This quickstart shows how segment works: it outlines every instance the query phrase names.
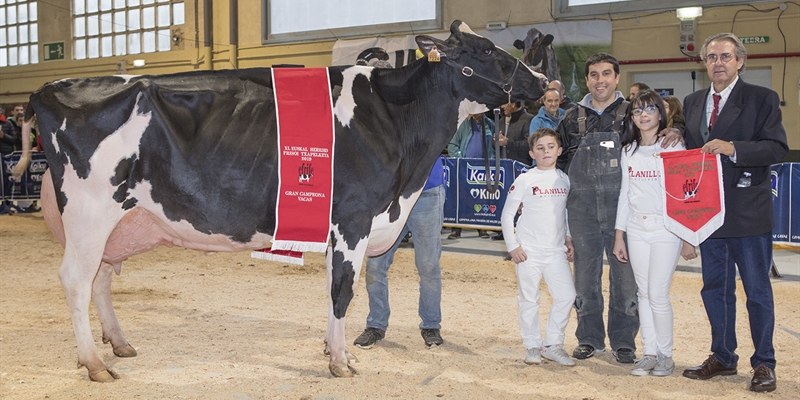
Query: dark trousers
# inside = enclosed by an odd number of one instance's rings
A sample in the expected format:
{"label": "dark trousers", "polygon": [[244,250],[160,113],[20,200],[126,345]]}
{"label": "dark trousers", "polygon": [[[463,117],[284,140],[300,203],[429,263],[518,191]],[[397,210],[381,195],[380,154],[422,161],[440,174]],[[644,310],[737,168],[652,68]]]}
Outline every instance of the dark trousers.
{"label": "dark trousers", "polygon": [[712,330],[712,342],[711,349],[715,358],[723,365],[729,367],[737,366],[738,356],[735,352],[737,345],[735,328],[736,316],[736,276],[735,267],[738,266],[739,274],[747,298],[746,303],[751,334],[755,350],[750,360],[752,368],[762,365],[775,369],[776,364],[773,342],[774,322],[774,301],[770,278],[772,254],[772,233],[768,232],[760,235],[737,238],[709,239],[700,244],[702,266],[703,288],[701,293]]}

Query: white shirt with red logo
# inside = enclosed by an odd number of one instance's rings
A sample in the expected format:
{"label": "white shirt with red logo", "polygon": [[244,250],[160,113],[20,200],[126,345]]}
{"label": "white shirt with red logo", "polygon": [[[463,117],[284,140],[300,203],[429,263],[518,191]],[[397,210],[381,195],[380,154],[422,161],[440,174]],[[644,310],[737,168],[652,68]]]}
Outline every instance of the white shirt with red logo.
{"label": "white shirt with red logo", "polygon": [[663,215],[664,191],[659,180],[658,164],[661,160],[655,155],[658,153],[685,150],[684,144],[679,144],[673,147],[662,148],[659,140],[655,145],[647,146],[641,146],[634,152],[636,146],[635,142],[630,148],[623,148],[620,162],[622,173],[621,187],[617,210],[615,228],[626,232],[628,218],[631,213],[650,215]]}
{"label": "white shirt with red logo", "polygon": [[[543,170],[532,168],[525,173],[517,177],[509,190],[501,217],[501,224],[506,245],[509,252],[523,244],[525,248],[536,248],[566,251],[565,237],[569,235],[566,206],[570,183],[568,176],[562,171],[557,169]],[[523,207],[516,226],[516,235],[514,229],[514,218],[521,203]]]}

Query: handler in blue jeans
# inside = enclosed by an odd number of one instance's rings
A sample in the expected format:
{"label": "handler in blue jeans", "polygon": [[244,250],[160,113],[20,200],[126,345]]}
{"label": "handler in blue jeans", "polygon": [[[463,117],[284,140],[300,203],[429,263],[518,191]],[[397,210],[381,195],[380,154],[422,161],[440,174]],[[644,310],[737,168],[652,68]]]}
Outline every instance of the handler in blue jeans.
{"label": "handler in blue jeans", "polygon": [[390,250],[380,256],[367,258],[365,276],[370,308],[364,332],[354,341],[354,345],[363,349],[370,349],[378,341],[384,339],[390,313],[388,283],[388,272],[403,237],[410,231],[414,247],[415,261],[420,279],[419,312],[422,321],[419,325],[426,347],[431,348],[441,345],[443,341],[440,334],[441,322],[441,275],[439,262],[442,250],[441,239],[441,230],[443,222],[443,209],[445,198],[442,160],[437,160],[432,169],[427,182],[417,202],[412,209],[402,232]]}

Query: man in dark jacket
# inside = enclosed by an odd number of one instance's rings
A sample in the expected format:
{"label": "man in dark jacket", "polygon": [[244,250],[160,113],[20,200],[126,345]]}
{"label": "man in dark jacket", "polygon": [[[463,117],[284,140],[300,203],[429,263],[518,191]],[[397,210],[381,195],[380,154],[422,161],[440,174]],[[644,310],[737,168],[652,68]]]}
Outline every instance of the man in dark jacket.
{"label": "man in dark jacket", "polygon": [[745,82],[739,76],[744,69],[747,56],[746,49],[738,37],[729,32],[707,38],[699,53],[705,63],[712,87],[692,93],[684,101],[686,121],[685,139],[687,149],[702,148],[703,153],[720,154],[725,202],[725,216],[723,225],[701,244],[703,286],[701,293],[711,328],[711,355],[699,366],[685,369],[683,376],[703,380],[719,375],[736,375],[738,363],[736,331],[736,266],[747,298],[746,305],[754,351],[749,360],[754,373],[748,389],[758,392],[768,392],[776,389],[776,363],[773,336],[775,322],[774,303],[770,278],[772,251],[773,212],[770,165],[781,162],[788,151],[786,131],[782,125],[782,114],[777,93],[770,89]]}
{"label": "man in dark jacket", "polygon": [[527,141],[529,134],[529,128],[533,115],[529,114],[522,106],[521,101],[508,103],[501,106],[504,112],[505,120],[501,120],[501,126],[497,128],[499,132],[498,137],[499,145],[506,147],[506,158],[518,161],[528,165],[532,165],[532,159],[529,154],[530,148]]}

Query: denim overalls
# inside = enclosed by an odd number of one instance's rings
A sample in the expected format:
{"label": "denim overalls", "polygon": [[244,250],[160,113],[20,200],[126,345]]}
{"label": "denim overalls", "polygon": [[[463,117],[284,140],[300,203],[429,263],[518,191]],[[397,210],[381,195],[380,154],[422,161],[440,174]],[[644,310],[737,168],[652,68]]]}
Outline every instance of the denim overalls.
{"label": "denim overalls", "polygon": [[575,249],[574,270],[576,293],[575,307],[577,311],[578,323],[576,334],[579,344],[589,344],[599,351],[605,348],[605,330],[603,318],[604,302],[602,291],[603,253],[604,248],[610,268],[609,278],[610,284],[609,294],[608,335],[613,351],[624,347],[635,351],[635,339],[639,326],[637,311],[637,289],[633,272],[629,265],[620,263],[612,253],[615,236],[615,221],[621,182],[621,173],[619,164],[621,153],[620,127],[625,116],[628,102],[622,102],[615,111],[615,119],[610,132],[586,132],[586,109],[578,106],[578,119],[580,143],[571,160],[568,170],[571,186],[567,204],[569,225]]}

